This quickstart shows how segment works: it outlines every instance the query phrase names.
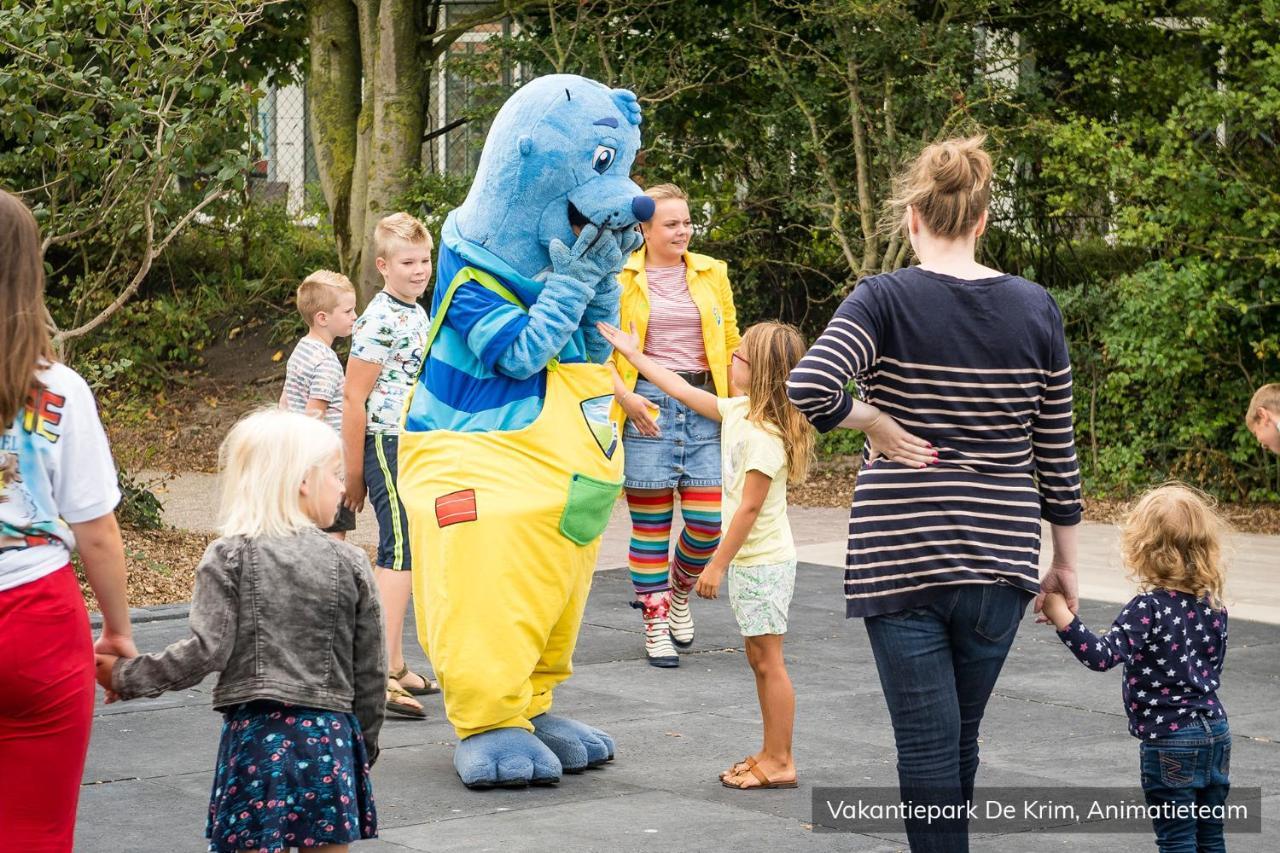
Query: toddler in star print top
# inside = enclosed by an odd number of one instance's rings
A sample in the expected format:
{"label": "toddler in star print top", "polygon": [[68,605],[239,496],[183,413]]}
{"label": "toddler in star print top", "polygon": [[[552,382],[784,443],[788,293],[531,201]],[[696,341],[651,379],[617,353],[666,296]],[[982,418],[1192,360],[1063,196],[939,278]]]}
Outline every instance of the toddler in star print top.
{"label": "toddler in star print top", "polygon": [[[1042,613],[1056,626],[1060,639],[1085,666],[1100,671],[1124,664],[1123,696],[1131,734],[1143,740],[1140,747],[1142,784],[1148,804],[1222,805],[1229,790],[1230,735],[1226,713],[1217,696],[1227,642],[1227,613],[1222,601],[1225,572],[1222,555],[1224,524],[1201,494],[1180,484],[1168,484],[1145,494],[1129,514],[1122,533],[1122,557],[1140,586],[1140,593],[1126,604],[1110,629],[1100,637],[1092,632],[1071,612],[1061,594],[1046,594]],[[1190,817],[1166,808],[1153,821],[1160,850],[1224,850],[1221,818]]]}

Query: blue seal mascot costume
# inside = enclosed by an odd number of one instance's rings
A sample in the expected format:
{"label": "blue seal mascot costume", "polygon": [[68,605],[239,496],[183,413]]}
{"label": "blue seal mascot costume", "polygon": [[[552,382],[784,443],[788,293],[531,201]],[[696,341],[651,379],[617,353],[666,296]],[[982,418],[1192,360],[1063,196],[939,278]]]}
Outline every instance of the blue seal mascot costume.
{"label": "blue seal mascot costume", "polygon": [[471,789],[557,783],[562,772],[577,772],[613,759],[613,740],[587,724],[550,713],[554,688],[568,678],[600,540],[624,481],[618,424],[611,418],[612,380],[605,363],[612,350],[595,330],[596,321],[618,321],[620,288],[616,277],[627,256],[643,242],[635,225],[652,217],[654,204],[628,176],[640,143],[640,110],[634,94],[574,75],[549,75],[524,84],[500,109],[491,127],[470,192],[443,227],[425,364],[405,410],[397,486],[409,515],[417,634],[442,686],[446,713],[459,738],[454,768]]}

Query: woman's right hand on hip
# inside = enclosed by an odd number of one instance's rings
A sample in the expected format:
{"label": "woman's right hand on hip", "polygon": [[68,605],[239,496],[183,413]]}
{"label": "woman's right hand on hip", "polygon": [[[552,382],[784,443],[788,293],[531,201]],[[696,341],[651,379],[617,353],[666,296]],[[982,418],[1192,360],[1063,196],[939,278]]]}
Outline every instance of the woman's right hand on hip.
{"label": "woman's right hand on hip", "polygon": [[653,415],[657,407],[641,395],[633,391],[628,393],[621,399],[620,403],[625,413],[642,436],[653,437],[660,437],[660,429]]}
{"label": "woman's right hand on hip", "polygon": [[881,411],[869,426],[864,429],[869,445],[869,464],[881,457],[916,468],[923,468],[938,462],[938,453],[930,443],[908,432],[892,417]]}

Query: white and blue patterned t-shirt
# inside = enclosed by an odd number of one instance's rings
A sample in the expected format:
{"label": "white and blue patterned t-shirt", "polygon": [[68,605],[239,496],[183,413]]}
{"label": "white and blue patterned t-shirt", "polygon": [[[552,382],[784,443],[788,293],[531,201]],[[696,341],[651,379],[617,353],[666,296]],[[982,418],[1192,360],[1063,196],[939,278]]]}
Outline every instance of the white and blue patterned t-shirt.
{"label": "white and blue patterned t-shirt", "polygon": [[421,369],[426,339],[430,323],[425,309],[417,303],[405,303],[380,290],[370,302],[353,329],[350,357],[381,365],[381,369],[366,403],[366,433],[398,433],[404,403]]}

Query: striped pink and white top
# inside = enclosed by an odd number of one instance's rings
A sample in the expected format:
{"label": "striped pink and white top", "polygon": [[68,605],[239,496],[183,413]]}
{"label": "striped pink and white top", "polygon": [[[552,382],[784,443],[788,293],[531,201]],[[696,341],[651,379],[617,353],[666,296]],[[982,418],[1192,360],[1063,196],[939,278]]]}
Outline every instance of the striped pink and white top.
{"label": "striped pink and white top", "polygon": [[643,350],[654,362],[667,369],[683,372],[695,372],[709,369],[702,333],[702,321],[699,311],[690,294],[687,283],[685,262],[672,267],[646,267],[650,314]]}

